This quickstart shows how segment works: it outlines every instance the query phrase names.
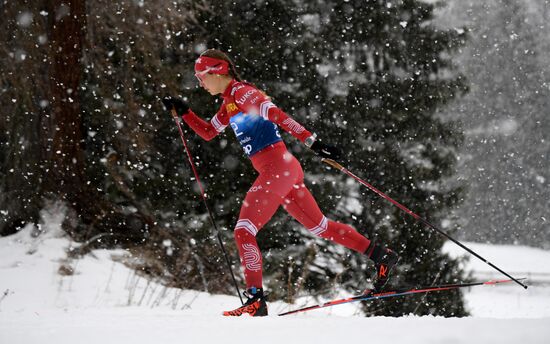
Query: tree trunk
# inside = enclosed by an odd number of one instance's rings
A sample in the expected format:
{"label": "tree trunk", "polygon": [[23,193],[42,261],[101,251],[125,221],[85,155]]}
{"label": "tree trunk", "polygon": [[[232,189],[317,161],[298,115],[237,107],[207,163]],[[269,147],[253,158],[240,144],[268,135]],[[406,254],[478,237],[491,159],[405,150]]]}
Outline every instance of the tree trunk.
{"label": "tree trunk", "polygon": [[71,190],[71,193],[81,193],[85,185],[84,160],[82,145],[82,136],[79,89],[82,72],[81,56],[86,23],[85,8],[85,0],[47,0],[47,11],[49,15],[48,29],[49,43],[49,94],[51,114],[43,119],[45,132],[43,145],[44,149],[43,156],[47,167],[44,180],[44,191],[55,193],[59,191],[66,196],[65,192]]}
{"label": "tree trunk", "polygon": [[127,213],[109,201],[92,186],[88,182],[86,177],[83,135],[86,131],[82,126],[82,118],[79,88],[83,71],[82,56],[86,25],[86,11],[85,0],[47,0],[47,10],[49,17],[48,29],[49,41],[49,94],[51,114],[43,118],[43,155],[45,170],[42,186],[42,193],[47,198],[62,199],[71,207],[73,216],[66,219],[64,226],[67,231],[77,238],[83,240],[99,233],[112,233],[114,237],[127,239],[133,237],[142,238],[155,223],[151,216],[139,213]]}

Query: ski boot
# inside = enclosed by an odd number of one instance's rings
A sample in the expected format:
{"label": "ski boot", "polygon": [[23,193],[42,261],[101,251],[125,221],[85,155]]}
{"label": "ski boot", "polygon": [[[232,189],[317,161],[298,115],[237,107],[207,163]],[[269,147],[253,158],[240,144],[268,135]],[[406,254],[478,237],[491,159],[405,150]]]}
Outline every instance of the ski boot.
{"label": "ski boot", "polygon": [[263,292],[263,289],[253,287],[242,293],[248,299],[243,306],[231,311],[224,311],[223,316],[240,316],[243,314],[248,314],[251,316],[267,316],[268,314],[267,306],[266,301],[266,297]]}
{"label": "ski boot", "polygon": [[382,291],[388,280],[391,272],[393,268],[398,264],[399,258],[398,254],[393,251],[389,249],[373,243],[373,247],[367,250],[367,255],[374,261],[376,270],[376,276],[373,282],[373,289],[366,293],[378,293]]}

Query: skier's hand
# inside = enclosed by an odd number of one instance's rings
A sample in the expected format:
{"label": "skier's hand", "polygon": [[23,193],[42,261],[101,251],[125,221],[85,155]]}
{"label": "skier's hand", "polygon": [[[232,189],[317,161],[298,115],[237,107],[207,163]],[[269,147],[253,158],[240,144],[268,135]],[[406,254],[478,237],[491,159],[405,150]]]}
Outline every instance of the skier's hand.
{"label": "skier's hand", "polygon": [[176,111],[179,116],[186,114],[189,110],[190,109],[188,104],[184,101],[178,98],[176,98],[169,96],[165,96],[162,100],[162,102],[166,110],[170,111],[174,108]]}
{"label": "skier's hand", "polygon": [[338,148],[334,146],[320,142],[321,141],[317,140],[311,145],[310,149],[314,151],[317,155],[322,156],[320,157],[331,159],[336,161],[340,159],[342,155],[342,151]]}

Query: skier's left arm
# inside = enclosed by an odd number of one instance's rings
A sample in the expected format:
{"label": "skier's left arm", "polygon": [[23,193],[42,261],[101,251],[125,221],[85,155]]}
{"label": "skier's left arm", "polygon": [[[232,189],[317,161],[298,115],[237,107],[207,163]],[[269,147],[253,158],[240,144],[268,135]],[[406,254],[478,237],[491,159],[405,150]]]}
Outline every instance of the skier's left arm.
{"label": "skier's left arm", "polygon": [[269,97],[257,89],[251,86],[246,86],[235,91],[235,102],[239,109],[247,113],[259,115],[268,120],[276,124],[305,144],[308,148],[312,149],[315,153],[323,157],[337,160],[341,155],[339,148],[322,143],[317,139],[317,135],[312,133],[299,123],[288,115],[282,110],[272,103]]}

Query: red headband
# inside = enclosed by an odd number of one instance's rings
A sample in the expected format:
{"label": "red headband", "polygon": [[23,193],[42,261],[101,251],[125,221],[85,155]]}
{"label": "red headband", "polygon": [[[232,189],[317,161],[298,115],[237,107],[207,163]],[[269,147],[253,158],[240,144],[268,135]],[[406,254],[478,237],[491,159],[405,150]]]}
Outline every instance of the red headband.
{"label": "red headband", "polygon": [[196,60],[194,68],[196,73],[205,72],[212,74],[216,74],[227,75],[229,71],[229,64],[227,61],[215,58],[205,56],[201,56]]}

